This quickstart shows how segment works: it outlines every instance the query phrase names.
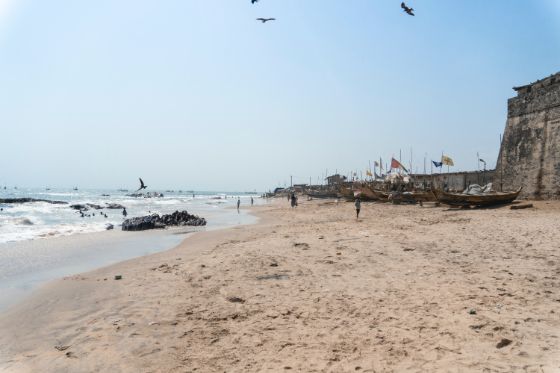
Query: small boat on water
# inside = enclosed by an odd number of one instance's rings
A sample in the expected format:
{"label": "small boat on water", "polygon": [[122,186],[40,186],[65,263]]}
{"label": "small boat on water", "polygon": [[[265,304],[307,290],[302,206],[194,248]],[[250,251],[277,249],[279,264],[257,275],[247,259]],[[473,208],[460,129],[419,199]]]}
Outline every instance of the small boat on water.
{"label": "small boat on water", "polygon": [[510,192],[492,192],[481,194],[452,193],[441,190],[433,190],[438,202],[453,206],[488,206],[508,204],[514,201],[518,196],[521,191],[521,187],[519,190]]}

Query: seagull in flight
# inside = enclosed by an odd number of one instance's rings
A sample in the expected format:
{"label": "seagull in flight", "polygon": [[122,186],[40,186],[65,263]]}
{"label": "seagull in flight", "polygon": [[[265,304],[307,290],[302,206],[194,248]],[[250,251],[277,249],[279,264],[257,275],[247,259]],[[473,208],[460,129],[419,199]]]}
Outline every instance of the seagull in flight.
{"label": "seagull in flight", "polygon": [[403,2],[401,3],[401,7],[404,11],[405,12],[410,15],[412,16],[416,15],[412,12],[414,12],[414,9],[409,7]]}
{"label": "seagull in flight", "polygon": [[143,189],[146,189],[147,187],[144,183],[142,179],[140,177],[139,179],[140,183],[140,187],[137,190],[137,192]]}
{"label": "seagull in flight", "polygon": [[273,18],[258,18],[255,20],[261,21],[263,24],[269,21],[274,21],[277,19]]}
{"label": "seagull in flight", "polygon": [[254,4],[258,2],[260,0],[251,0],[251,3]]}

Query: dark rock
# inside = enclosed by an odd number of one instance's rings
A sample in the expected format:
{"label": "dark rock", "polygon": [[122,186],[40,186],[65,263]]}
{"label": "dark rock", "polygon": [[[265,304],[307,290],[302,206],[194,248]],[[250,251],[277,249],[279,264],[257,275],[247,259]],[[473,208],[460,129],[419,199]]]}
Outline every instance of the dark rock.
{"label": "dark rock", "polygon": [[228,301],[234,303],[245,303],[245,300],[239,297],[233,296],[227,298]]}
{"label": "dark rock", "polygon": [[99,205],[88,203],[87,202],[87,206],[92,208],[95,209],[101,209],[104,208]]}
{"label": "dark rock", "polygon": [[86,205],[82,204],[72,204],[74,205],[70,205],[70,208],[81,211],[82,210],[87,210],[89,209]]}
{"label": "dark rock", "polygon": [[186,211],[176,211],[173,213],[160,216],[156,214],[141,217],[137,217],[125,220],[122,225],[122,230],[127,231],[139,231],[151,229],[161,229],[167,226],[206,226],[206,219],[190,214]]}
{"label": "dark rock", "polygon": [[119,204],[113,203],[107,203],[105,207],[107,209],[121,209],[121,210],[125,208],[125,206]]}
{"label": "dark rock", "polygon": [[106,226],[106,230],[110,230],[114,229],[114,228],[113,224],[107,224]]}
{"label": "dark rock", "polygon": [[114,279],[117,280],[121,280],[122,279],[122,275],[115,275]]}
{"label": "dark rock", "polygon": [[513,341],[506,338],[502,338],[500,342],[497,343],[496,348],[500,349],[501,348],[505,347],[511,344]]}
{"label": "dark rock", "polygon": [[13,198],[1,199],[0,197],[0,203],[9,204],[25,203],[38,202],[44,202],[54,204],[66,204],[69,202],[59,201],[47,200],[43,199],[25,198]]}

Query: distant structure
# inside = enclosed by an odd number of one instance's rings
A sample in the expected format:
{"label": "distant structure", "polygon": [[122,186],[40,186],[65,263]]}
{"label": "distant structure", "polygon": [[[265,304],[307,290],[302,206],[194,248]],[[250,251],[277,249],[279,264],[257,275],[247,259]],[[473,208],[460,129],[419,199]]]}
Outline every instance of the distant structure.
{"label": "distant structure", "polygon": [[512,88],[517,92],[517,96],[508,100],[508,115],[494,177],[494,189],[510,190],[522,187],[522,196],[537,199],[551,199],[560,197],[560,72],[530,84]]}
{"label": "distant structure", "polygon": [[347,176],[342,176],[339,174],[336,174],[326,177],[327,183],[329,185],[339,185],[345,182],[347,178],[345,177]]}

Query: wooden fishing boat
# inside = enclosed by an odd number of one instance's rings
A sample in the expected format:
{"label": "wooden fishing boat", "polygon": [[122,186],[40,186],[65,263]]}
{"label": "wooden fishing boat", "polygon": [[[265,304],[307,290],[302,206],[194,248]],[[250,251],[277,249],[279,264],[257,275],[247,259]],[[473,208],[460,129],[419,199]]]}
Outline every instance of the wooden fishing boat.
{"label": "wooden fishing boat", "polygon": [[334,191],[315,191],[311,190],[306,192],[307,195],[312,198],[321,199],[335,198],[339,198],[339,196],[338,192]]}
{"label": "wooden fishing boat", "polygon": [[346,187],[341,187],[338,193],[339,197],[347,201],[354,201],[355,197],[356,198],[355,194],[356,190],[355,192],[352,188]]}
{"label": "wooden fishing boat", "polygon": [[494,192],[477,195],[473,194],[453,193],[445,192],[441,190],[434,190],[434,193],[438,201],[445,204],[455,206],[491,206],[511,203],[516,199],[521,191],[521,187],[519,190],[511,192]]}

